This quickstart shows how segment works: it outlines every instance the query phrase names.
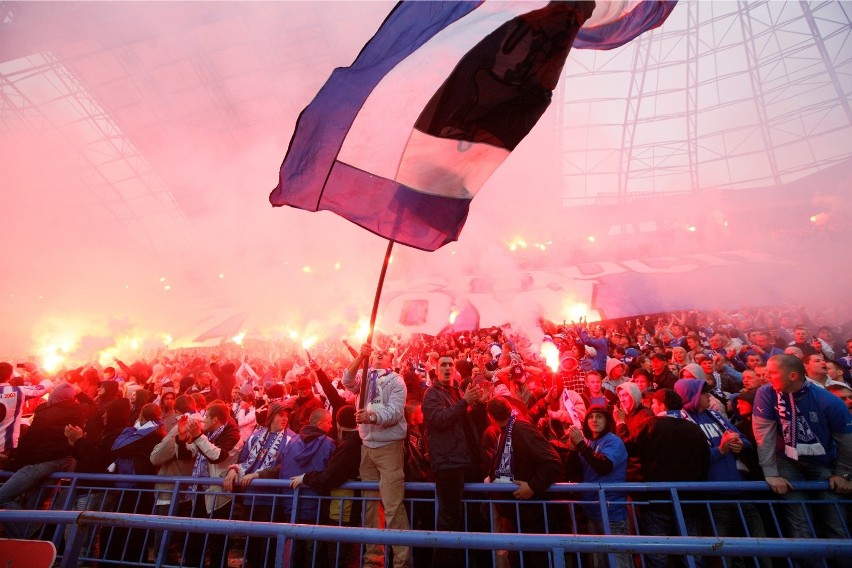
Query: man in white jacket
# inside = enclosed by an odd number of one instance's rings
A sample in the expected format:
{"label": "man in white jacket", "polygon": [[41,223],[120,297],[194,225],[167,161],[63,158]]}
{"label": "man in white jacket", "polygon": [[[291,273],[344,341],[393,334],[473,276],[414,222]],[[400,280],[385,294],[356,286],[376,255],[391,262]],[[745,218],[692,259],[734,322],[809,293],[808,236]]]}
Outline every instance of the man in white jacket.
{"label": "man in white jacket", "polygon": [[[384,349],[373,350],[369,344],[363,344],[358,356],[350,364],[343,374],[343,386],[356,393],[366,387],[365,406],[355,413],[362,442],[360,471],[361,481],[379,481],[379,493],[388,529],[409,530],[409,523],[403,502],[404,492],[404,468],[403,445],[407,429],[404,413],[407,392],[404,379],[391,369],[392,355]],[[384,551],[381,545],[367,544],[363,566],[367,568],[376,568],[384,566]],[[367,501],[365,523],[368,528],[379,528],[378,504],[375,500],[376,492],[366,492],[367,498],[373,498]],[[403,546],[393,546],[393,562],[395,567],[401,568],[408,565],[411,548]],[[366,359],[370,359],[366,382],[358,371]]]}

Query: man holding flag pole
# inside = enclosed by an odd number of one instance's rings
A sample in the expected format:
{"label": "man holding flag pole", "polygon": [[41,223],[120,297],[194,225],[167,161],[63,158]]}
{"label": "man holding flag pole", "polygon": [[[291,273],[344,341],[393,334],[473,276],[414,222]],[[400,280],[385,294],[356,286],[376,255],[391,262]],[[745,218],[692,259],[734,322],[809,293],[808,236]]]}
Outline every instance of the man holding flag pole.
{"label": "man holding flag pole", "polygon": [[[356,420],[362,441],[360,471],[361,481],[379,481],[379,492],[367,492],[365,526],[369,528],[380,528],[408,530],[410,526],[403,502],[404,494],[404,471],[403,442],[406,436],[407,426],[404,416],[404,408],[407,392],[403,378],[391,369],[392,354],[386,350],[372,348],[368,342],[361,346],[360,354],[350,363],[343,375],[343,385],[352,392],[361,393],[359,408],[356,413]],[[382,545],[367,544],[362,566],[371,568],[384,566],[384,551]],[[393,565],[400,568],[408,565],[411,548],[403,546],[393,546]],[[380,499],[385,519],[385,527],[379,527],[379,504],[376,497]],[[369,360],[369,365],[361,366]]]}

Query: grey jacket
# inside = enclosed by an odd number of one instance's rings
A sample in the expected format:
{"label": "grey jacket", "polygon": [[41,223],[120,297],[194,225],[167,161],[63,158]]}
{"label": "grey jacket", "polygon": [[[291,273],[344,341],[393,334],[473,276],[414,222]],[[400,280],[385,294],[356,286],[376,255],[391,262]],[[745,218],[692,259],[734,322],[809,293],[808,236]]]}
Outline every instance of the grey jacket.
{"label": "grey jacket", "polygon": [[[359,424],[359,433],[365,447],[377,448],[392,442],[404,440],[406,436],[407,426],[404,416],[404,407],[407,395],[406,385],[402,377],[392,371],[386,370],[378,370],[375,398],[367,401],[367,409],[376,414],[376,424]],[[357,394],[360,390],[361,384],[361,371],[354,376],[345,370],[342,381],[343,385],[349,390]],[[369,369],[368,376],[373,369]]]}

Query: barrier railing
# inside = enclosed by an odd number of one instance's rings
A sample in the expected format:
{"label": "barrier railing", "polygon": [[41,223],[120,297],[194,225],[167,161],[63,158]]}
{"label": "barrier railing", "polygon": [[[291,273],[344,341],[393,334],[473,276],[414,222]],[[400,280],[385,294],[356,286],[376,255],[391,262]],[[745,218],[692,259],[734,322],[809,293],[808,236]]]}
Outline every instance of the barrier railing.
{"label": "barrier railing", "polygon": [[[462,549],[466,565],[541,566],[541,558],[552,566],[593,566],[592,555],[600,554],[611,567],[633,554],[643,567],[656,565],[668,555],[682,557],[688,566],[702,565],[705,557],[718,557],[720,565],[768,566],[771,556],[792,567],[795,559],[821,560],[834,559],[840,565],[852,558],[852,545],[847,517],[850,499],[825,499],[826,482],[796,483],[805,500],[787,501],[767,491],[765,483],[587,484],[559,484],[552,486],[545,501],[521,502],[511,499],[512,484],[469,484],[465,486],[465,533],[435,532],[434,485],[427,483],[406,483],[406,506],[413,531],[361,529],[363,503],[376,497],[364,493],[378,490],[375,483],[351,482],[333,496],[314,496],[300,489],[286,493],[287,483],[277,480],[255,480],[246,493],[224,493],[221,479],[176,478],[108,475],[56,474],[29,499],[35,510],[0,510],[0,521],[28,536],[55,542],[63,568],[96,561],[100,566],[201,566],[207,554],[212,566],[240,563],[259,566],[336,565],[348,557],[357,566],[365,543],[412,546],[414,566],[426,564],[433,548]],[[785,520],[792,507],[805,511],[813,538],[786,538]],[[630,535],[611,534],[608,513],[621,504],[627,508]],[[670,533],[647,533],[645,519],[652,511],[671,520]],[[585,522],[588,511],[600,512],[602,534],[589,534]],[[839,519],[835,538],[815,538],[825,535],[818,523],[832,516]],[[130,484],[134,487],[103,487],[104,483]],[[538,534],[519,534],[534,525]],[[762,522],[759,535],[754,530],[758,518]],[[198,484],[216,488],[207,493]]]}

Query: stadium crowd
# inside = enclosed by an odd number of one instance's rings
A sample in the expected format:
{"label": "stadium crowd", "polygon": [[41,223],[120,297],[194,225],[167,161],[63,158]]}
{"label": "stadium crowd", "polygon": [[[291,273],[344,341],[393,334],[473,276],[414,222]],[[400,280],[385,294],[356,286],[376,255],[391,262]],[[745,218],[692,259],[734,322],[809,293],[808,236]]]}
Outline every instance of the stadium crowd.
{"label": "stadium crowd", "polygon": [[[544,532],[542,509],[515,505],[547,498],[546,491],[555,482],[764,481],[781,499],[805,500],[790,482],[828,479],[829,489],[817,497],[827,502],[852,492],[852,338],[840,343],[844,330],[815,325],[800,311],[775,308],[731,313],[690,311],[592,323],[541,323],[541,337],[531,338],[497,327],[434,337],[381,336],[357,349],[336,338],[321,342],[312,352],[263,343],[163,353],[154,360],[91,365],[46,375],[33,363],[0,363],[0,452],[11,475],[0,488],[0,508],[36,508],[31,491],[55,472],[112,473],[223,478],[222,485],[200,486],[174,504],[170,485],[124,484],[122,501],[104,504],[107,492],[90,491],[73,503],[76,510],[97,509],[233,519],[235,493],[255,494],[252,506],[240,510],[245,519],[360,525],[362,512],[301,498],[296,512],[290,499],[273,508],[269,487],[251,485],[256,478],[286,479],[305,496],[334,494],[346,480],[379,481],[379,490],[364,504],[365,527],[457,529]],[[623,494],[606,503],[606,517],[593,495],[570,522],[589,534],[603,534],[605,518],[610,534],[677,535],[671,505],[643,507],[634,526]],[[728,493],[711,507],[712,529],[700,513],[686,515],[689,534],[779,536],[752,504],[740,516]],[[827,506],[814,528],[800,507],[790,507],[783,536],[847,538],[842,511]],[[226,566],[228,557],[225,536],[189,534],[182,548],[169,551],[187,566]],[[514,483],[513,503],[496,501],[492,511],[463,510],[462,491],[465,482]],[[148,553],[130,528],[100,549],[103,558],[140,560]],[[404,481],[434,481],[436,509],[405,511]],[[247,546],[246,566],[268,566],[275,547]],[[361,559],[357,546],[342,546],[331,564],[356,567]],[[435,549],[431,555],[432,565],[460,565],[459,551]],[[365,566],[383,566],[385,548],[368,544],[362,558]],[[391,555],[394,566],[409,566],[409,548],[395,545]],[[26,526],[6,523],[6,536],[29,537]],[[646,566],[667,566],[666,556],[646,555]],[[525,565],[540,565],[542,553],[524,552]],[[634,565],[629,555],[616,555],[619,568]],[[294,555],[304,559],[310,544],[298,543]],[[499,561],[507,567],[518,561],[506,553]],[[591,559],[595,566],[607,565],[604,555]]]}

